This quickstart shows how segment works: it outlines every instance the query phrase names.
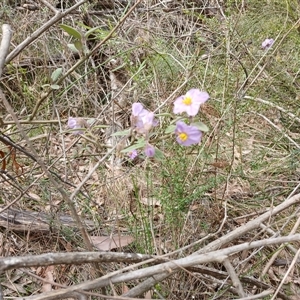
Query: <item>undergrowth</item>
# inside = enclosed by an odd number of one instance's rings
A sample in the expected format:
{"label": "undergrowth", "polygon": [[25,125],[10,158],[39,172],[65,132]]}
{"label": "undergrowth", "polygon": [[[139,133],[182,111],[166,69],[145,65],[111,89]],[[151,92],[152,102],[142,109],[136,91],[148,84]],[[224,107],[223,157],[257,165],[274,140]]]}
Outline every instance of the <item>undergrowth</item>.
{"label": "undergrowth", "polygon": [[[193,245],[196,241],[214,234],[219,237],[247,222],[249,218],[271,209],[299,191],[300,150],[299,59],[300,55],[299,22],[300,4],[296,1],[227,1],[183,1],[163,2],[157,1],[143,1],[100,48],[85,60],[85,55],[108,36],[132,3],[116,2],[114,9],[98,8],[88,1],[80,10],[63,18],[25,48],[6,65],[0,85],[30,141],[52,176],[71,195],[76,191],[72,202],[81,220],[92,220],[95,224],[87,230],[89,236],[98,237],[118,235],[133,237],[132,243],[117,243],[112,249],[155,255],[163,255],[191,244],[192,246],[176,254],[177,258],[189,255],[212,240]],[[18,256],[51,252],[88,250],[77,227],[67,227],[57,216],[70,216],[70,207],[38,163],[17,149],[15,157],[11,155],[12,148],[0,142],[2,161],[0,200],[2,207],[8,205],[21,211],[42,212],[54,217],[49,233],[39,234],[23,228],[17,231],[1,223],[1,256]],[[222,276],[203,284],[207,278],[196,271],[183,270],[152,287],[152,299],[233,299],[237,297],[232,290],[232,285]],[[165,134],[168,126],[175,123],[177,116],[173,114],[174,100],[194,88],[209,92],[210,99],[201,106],[198,117],[209,129],[202,134],[201,143],[188,147],[177,144],[175,133]],[[18,6],[6,0],[0,11],[3,20],[13,27],[12,50],[46,22],[53,13],[42,1],[36,4],[37,10],[27,10],[23,2]],[[138,157],[131,159],[124,150],[135,143],[133,136],[115,134],[131,128],[132,104],[136,102],[142,103],[147,110],[154,111],[159,122],[153,129],[151,138],[159,156],[149,158],[140,148]],[[262,273],[269,258],[279,250],[275,245],[234,256],[236,270],[244,276],[259,278],[274,288],[284,274],[279,268],[271,267],[267,273]],[[69,285],[98,277],[90,265],[49,269],[45,267],[33,268],[30,272],[45,279],[51,273],[57,283]],[[5,297],[28,296],[48,287],[36,277],[27,282],[28,273],[17,274],[13,271],[2,277]],[[12,116],[0,102],[1,134],[10,137],[13,142],[31,151]],[[287,236],[298,218],[296,209],[290,208],[266,223],[266,227]],[[299,298],[298,266],[280,291],[284,294]],[[83,118],[88,124],[81,135],[76,135],[67,125],[69,117]],[[267,231],[260,228],[258,232],[249,232],[230,244],[254,240],[268,236]],[[62,28],[60,24],[68,25],[81,34],[82,39]],[[274,38],[274,44],[264,50],[261,45],[266,38]],[[83,62],[68,77],[60,80],[79,60]],[[122,266],[117,264],[104,266],[107,272],[116,270]],[[116,287],[120,295],[135,284]],[[292,255],[286,247],[280,257],[286,259]],[[249,292],[259,288],[248,283],[245,288]],[[224,271],[216,262],[211,267]],[[40,100],[36,114],[31,115]],[[108,296],[113,293],[109,287]],[[82,35],[90,30],[90,35]]]}

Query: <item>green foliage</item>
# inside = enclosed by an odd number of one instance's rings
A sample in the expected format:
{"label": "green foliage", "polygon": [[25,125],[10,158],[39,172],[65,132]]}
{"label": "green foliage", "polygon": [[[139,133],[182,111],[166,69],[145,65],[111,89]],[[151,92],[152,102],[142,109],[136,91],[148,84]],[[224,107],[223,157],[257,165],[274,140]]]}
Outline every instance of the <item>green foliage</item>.
{"label": "green foliage", "polygon": [[82,35],[79,31],[72,27],[65,24],[61,24],[60,27],[67,33],[71,36],[75,38],[76,39],[80,40],[82,37]]}
{"label": "green foliage", "polygon": [[[136,211],[132,216],[129,221],[132,225],[132,229],[131,229],[135,236],[135,246],[137,250],[141,253],[154,253],[153,232],[153,206],[146,207],[140,200],[140,190],[137,185],[138,183],[136,178],[132,177],[132,182],[134,187],[132,201],[133,203],[130,205],[136,207]],[[147,183],[148,187],[147,191],[149,192],[148,196],[151,197],[151,192],[152,188],[151,177],[147,176]]]}

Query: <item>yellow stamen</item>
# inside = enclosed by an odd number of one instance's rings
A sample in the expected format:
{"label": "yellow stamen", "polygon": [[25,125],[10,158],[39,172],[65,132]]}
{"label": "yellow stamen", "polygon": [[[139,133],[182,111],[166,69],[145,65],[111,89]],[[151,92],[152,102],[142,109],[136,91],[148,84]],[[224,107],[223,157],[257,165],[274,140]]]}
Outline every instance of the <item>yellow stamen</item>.
{"label": "yellow stamen", "polygon": [[186,141],[188,139],[188,135],[185,133],[181,133],[178,135],[180,140],[182,141]]}
{"label": "yellow stamen", "polygon": [[189,96],[185,96],[182,102],[183,102],[183,104],[187,105],[191,105],[192,103],[192,98]]}

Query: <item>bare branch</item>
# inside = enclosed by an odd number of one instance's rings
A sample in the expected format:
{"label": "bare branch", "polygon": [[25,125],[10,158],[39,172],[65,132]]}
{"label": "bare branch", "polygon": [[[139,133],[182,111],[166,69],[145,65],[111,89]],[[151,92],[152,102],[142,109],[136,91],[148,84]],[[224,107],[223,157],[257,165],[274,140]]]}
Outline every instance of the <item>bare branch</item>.
{"label": "bare branch", "polygon": [[137,297],[141,295],[149,290],[156,284],[162,281],[171,275],[170,274],[169,272],[163,272],[163,273],[156,275],[153,276],[147,279],[141,283],[137,285],[124,294],[122,296],[130,298]]}
{"label": "bare branch", "polygon": [[[71,253],[50,253],[39,255],[34,255],[19,257],[8,257],[0,259],[0,273],[12,269],[17,268],[28,267],[45,266],[63,264],[79,264],[97,262],[120,262],[135,263],[148,260],[154,258],[149,255],[129,253],[105,252],[73,252]],[[162,261],[162,259],[158,257],[157,261]]]}
{"label": "bare branch", "polygon": [[58,9],[57,9],[48,2],[49,1],[44,0],[40,0],[40,2],[41,2],[51,10],[55,13],[59,12],[58,11]]}
{"label": "bare branch", "polygon": [[239,295],[241,297],[245,297],[246,295],[243,289],[243,287],[240,280],[239,279],[236,273],[234,268],[228,258],[226,258],[223,263],[232,281],[234,287],[236,287]]}
{"label": "bare branch", "polygon": [[5,64],[5,60],[8,53],[11,39],[12,35],[12,31],[10,25],[6,24],[3,24],[2,27],[2,38],[0,46],[0,78],[1,78],[3,70]]}
{"label": "bare branch", "polygon": [[237,299],[238,300],[249,300],[262,299],[267,296],[273,293],[273,290],[271,289],[264,291],[263,292],[258,294],[245,297]]}
{"label": "bare branch", "polygon": [[[256,248],[263,246],[277,244],[281,244],[287,242],[300,241],[300,234],[295,235],[287,236],[285,237],[273,238],[246,243],[215,251],[208,253],[196,255],[191,255],[187,257],[153,266],[112,276],[112,274],[108,274],[99,278],[76,285],[70,287],[63,290],[58,290],[23,298],[25,300],[55,300],[64,298],[66,294],[73,291],[94,289],[104,287],[112,283],[119,283],[148,277],[167,272],[171,274],[179,269],[210,262],[223,262],[228,256],[241,251]],[[117,272],[123,271],[121,269]],[[136,266],[133,265],[132,268]]]}

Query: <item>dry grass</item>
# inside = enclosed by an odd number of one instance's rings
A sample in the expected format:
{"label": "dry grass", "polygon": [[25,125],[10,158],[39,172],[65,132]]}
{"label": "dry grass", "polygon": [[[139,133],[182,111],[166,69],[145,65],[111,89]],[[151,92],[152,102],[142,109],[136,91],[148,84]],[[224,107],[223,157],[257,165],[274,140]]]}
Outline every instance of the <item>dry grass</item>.
{"label": "dry grass", "polygon": [[[59,84],[59,89],[49,90],[52,72],[60,67],[64,75],[84,54],[76,58],[68,46],[73,40],[58,25],[64,23],[85,33],[87,25],[98,28],[93,39],[84,41],[86,49],[90,50],[103,40],[124,15],[126,1],[115,4],[115,9],[105,9],[92,4],[82,4],[81,11],[69,15],[51,27],[6,66],[0,85],[35,149],[56,181],[70,195],[87,179],[72,200],[80,219],[94,220],[95,226],[88,231],[91,236],[128,235],[135,237],[134,243],[116,250],[149,254],[163,255],[192,244],[204,237],[209,237],[204,242],[181,251],[171,258],[184,257],[251,220],[299,192],[300,116],[298,63],[300,54],[298,17],[300,5],[296,0],[287,4],[280,1],[236,1],[192,1],[149,1],[142,2],[126,19],[112,37]],[[52,219],[53,231],[42,233],[12,230],[9,223],[1,229],[1,255],[10,257],[63,251],[67,252],[89,250],[80,231],[60,224],[57,214],[70,215],[70,207],[63,196],[38,164],[17,149],[15,161],[11,154],[6,170],[0,173],[0,200],[3,207],[15,201],[12,207],[24,211],[46,212]],[[129,128],[131,104],[138,101],[157,113],[172,113],[172,100],[194,86],[210,93],[210,99],[200,112],[201,118],[210,129],[198,147],[182,149],[171,137],[158,141],[156,145],[165,155],[164,159],[157,160],[140,157],[132,162],[117,150],[108,155],[91,174],[92,168],[121,140],[110,133]],[[223,265],[212,263],[207,266],[220,273],[207,275],[194,269],[182,270],[152,287],[153,299],[232,299],[237,297]],[[99,277],[93,265],[83,265],[36,267],[8,271],[0,276],[5,298],[24,297],[59,288],[45,283],[43,279],[67,286]],[[272,255],[281,249],[281,245],[272,245],[235,254],[230,259],[239,277],[251,277],[275,289],[287,271],[288,266],[280,267],[272,265],[265,269]],[[5,0],[0,12],[4,21],[14,29],[11,50],[49,20],[53,14],[42,0],[37,5],[38,10],[17,9]],[[271,218],[260,227],[228,243],[225,247],[271,237],[273,232],[285,236],[289,234],[299,217],[299,211],[293,206]],[[24,140],[12,117],[0,102],[0,116],[5,122],[0,131],[32,154],[32,148]],[[299,270],[296,264],[280,291],[288,300],[299,297]],[[69,116],[86,118],[92,124],[83,137],[72,135],[65,124]],[[127,284],[111,286],[105,291],[109,295],[121,295],[138,284],[138,279]],[[243,280],[244,290],[250,293],[260,292],[268,288]],[[293,248],[284,247],[277,259],[290,260],[294,258]],[[267,51],[261,49],[262,40],[269,37],[276,39],[274,46]],[[161,137],[168,124],[168,119],[160,116],[160,123],[155,132]],[[107,273],[120,269],[126,264],[106,264],[102,266]],[[28,121],[37,102],[44,97],[33,120]],[[0,142],[0,150],[9,154],[9,149]],[[22,166],[23,172],[16,170],[16,162]],[[296,241],[292,247],[300,248]]]}

